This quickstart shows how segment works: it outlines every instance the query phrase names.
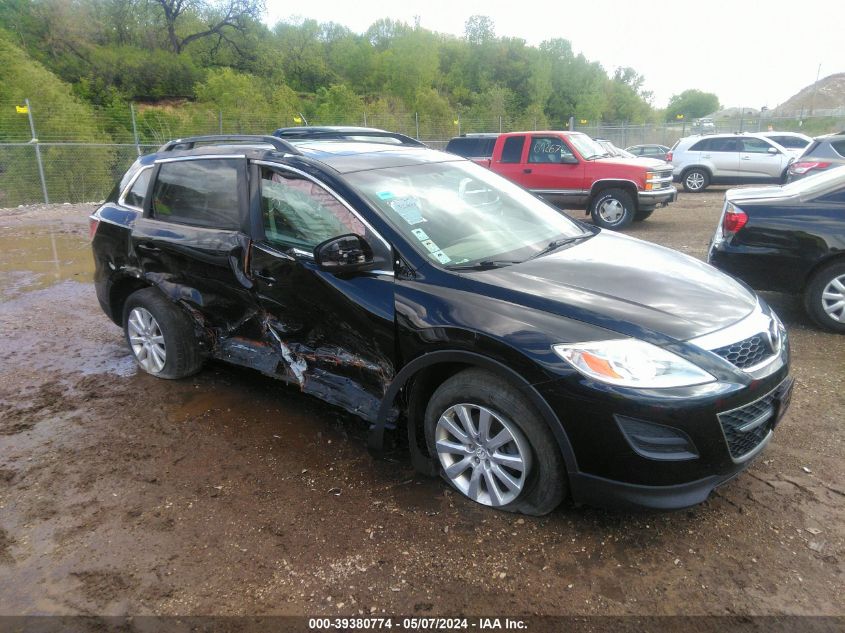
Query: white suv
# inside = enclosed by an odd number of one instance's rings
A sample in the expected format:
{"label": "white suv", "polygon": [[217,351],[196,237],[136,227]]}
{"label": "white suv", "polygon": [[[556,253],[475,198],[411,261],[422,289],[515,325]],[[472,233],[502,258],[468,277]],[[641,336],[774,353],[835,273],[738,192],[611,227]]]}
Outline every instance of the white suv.
{"label": "white suv", "polygon": [[674,180],[683,184],[685,191],[696,193],[702,191],[711,184],[719,184],[782,183],[786,181],[787,168],[794,159],[794,155],[776,142],[759,134],[741,133],[737,134],[722,134],[696,135],[683,138],[674,145],[666,160],[672,163]]}

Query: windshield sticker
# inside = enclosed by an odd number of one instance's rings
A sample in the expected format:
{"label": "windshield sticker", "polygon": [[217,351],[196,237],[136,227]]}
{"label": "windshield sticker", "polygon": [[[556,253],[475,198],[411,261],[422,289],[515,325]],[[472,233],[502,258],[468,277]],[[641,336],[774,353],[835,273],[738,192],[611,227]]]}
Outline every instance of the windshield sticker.
{"label": "windshield sticker", "polygon": [[435,253],[441,250],[438,245],[429,239],[422,241],[422,245],[430,252]]}
{"label": "windshield sticker", "polygon": [[421,223],[426,221],[422,215],[420,206],[418,201],[415,197],[407,196],[408,197],[396,198],[390,202],[391,208],[399,214],[408,224],[413,225]]}
{"label": "windshield sticker", "polygon": [[434,257],[442,264],[446,264],[452,262],[451,258],[447,255],[441,250],[439,250],[430,254]]}
{"label": "windshield sticker", "polygon": [[375,193],[379,199],[383,200],[387,200],[391,199],[395,197],[394,193],[390,191],[383,191]]}
{"label": "windshield sticker", "polygon": [[419,240],[421,241],[428,240],[429,238],[427,234],[422,229],[416,228],[418,229],[412,229],[411,231],[414,236]]}

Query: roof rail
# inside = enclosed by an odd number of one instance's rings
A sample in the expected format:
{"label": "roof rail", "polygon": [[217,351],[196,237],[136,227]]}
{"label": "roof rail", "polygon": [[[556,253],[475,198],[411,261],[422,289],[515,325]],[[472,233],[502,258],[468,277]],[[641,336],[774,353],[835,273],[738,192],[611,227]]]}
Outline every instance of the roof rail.
{"label": "roof rail", "polygon": [[293,140],[347,140],[352,137],[379,139],[379,138],[394,139],[402,145],[418,147],[428,147],[425,143],[404,134],[370,128],[324,128],[304,126],[305,127],[285,128],[277,129],[274,133],[275,138],[287,138]]}
{"label": "roof rail", "polygon": [[301,155],[300,151],[290,143],[278,137],[267,135],[208,135],[204,136],[189,137],[173,140],[161,146],[158,151],[162,152],[194,149],[198,145],[222,145],[234,142],[263,144],[272,145],[276,150],[292,154]]}

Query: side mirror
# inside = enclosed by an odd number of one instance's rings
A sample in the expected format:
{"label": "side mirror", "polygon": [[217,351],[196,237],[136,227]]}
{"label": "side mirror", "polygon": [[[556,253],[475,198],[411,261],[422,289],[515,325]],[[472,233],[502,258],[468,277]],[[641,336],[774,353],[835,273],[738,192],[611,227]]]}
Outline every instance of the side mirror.
{"label": "side mirror", "polygon": [[314,249],[314,261],[321,270],[334,273],[343,273],[363,271],[371,267],[374,262],[373,251],[367,242],[359,236],[354,234],[349,234],[332,238],[317,245]]}
{"label": "side mirror", "polygon": [[781,154],[780,153],[778,149],[773,147],[769,147],[767,150],[767,153],[773,155]]}
{"label": "side mirror", "polygon": [[560,164],[578,164],[579,162],[577,158],[575,156],[571,155],[562,155],[561,159]]}

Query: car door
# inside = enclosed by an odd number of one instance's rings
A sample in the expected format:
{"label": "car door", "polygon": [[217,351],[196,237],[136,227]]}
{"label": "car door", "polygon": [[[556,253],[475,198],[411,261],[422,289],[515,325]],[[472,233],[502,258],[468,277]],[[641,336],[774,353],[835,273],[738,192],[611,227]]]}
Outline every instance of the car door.
{"label": "car door", "polygon": [[[280,353],[287,378],[305,391],[372,421],[376,416],[381,400],[394,373],[394,281],[391,247],[353,208],[330,189],[305,173],[276,165],[257,163],[251,167],[251,208],[254,236],[249,258],[249,273],[255,284],[256,299],[261,311],[260,322],[267,343]],[[314,247],[326,240],[352,233],[363,238],[372,249],[375,260],[384,262],[383,269],[351,274],[336,274],[319,269],[314,258]]]}
{"label": "car door", "polygon": [[713,182],[724,180],[731,182],[739,177],[739,154],[740,146],[737,138],[724,138],[716,137],[707,139],[701,142],[701,151],[700,158],[703,163],[712,165]]}
{"label": "car door", "polygon": [[769,142],[761,138],[751,137],[745,137],[740,139],[741,146],[740,161],[741,177],[743,182],[780,182],[784,172],[788,165],[789,157]]}
{"label": "car door", "polygon": [[246,162],[243,156],[192,157],[158,161],[152,173],[153,182],[145,202],[144,211],[132,228],[130,245],[143,277],[173,299],[201,313],[207,324],[224,332],[238,325],[249,308],[251,283],[244,273],[245,258],[249,242],[246,185]]}
{"label": "car door", "polygon": [[543,135],[531,135],[527,155],[523,164],[525,174],[523,178],[525,187],[565,208],[567,203],[580,204],[589,192],[584,190],[584,165],[576,156],[565,140],[557,136]]}
{"label": "car door", "polygon": [[523,163],[524,149],[527,137],[523,135],[505,137],[502,146],[502,150],[499,156],[494,155],[493,159],[496,163],[491,166],[495,172],[504,177],[525,187],[528,187]]}

